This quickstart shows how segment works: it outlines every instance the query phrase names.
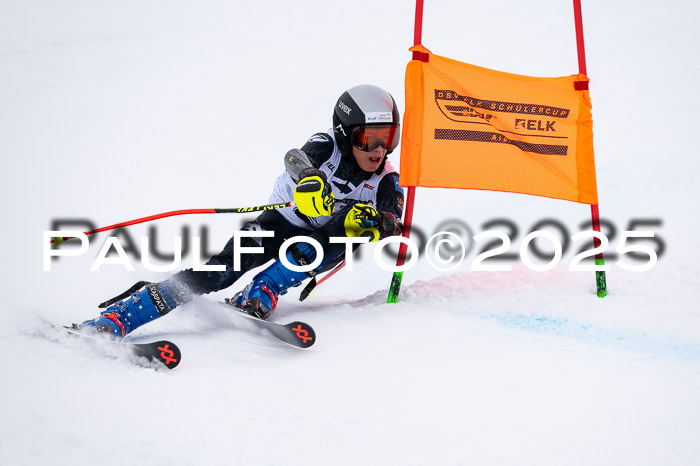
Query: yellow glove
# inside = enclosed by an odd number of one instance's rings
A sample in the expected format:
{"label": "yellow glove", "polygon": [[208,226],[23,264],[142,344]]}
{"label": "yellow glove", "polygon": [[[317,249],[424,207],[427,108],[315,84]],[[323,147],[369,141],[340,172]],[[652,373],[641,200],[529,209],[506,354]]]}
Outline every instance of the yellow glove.
{"label": "yellow glove", "polygon": [[351,237],[369,237],[371,242],[391,236],[401,234],[402,228],[401,222],[390,212],[383,212],[379,213],[372,207],[368,205],[358,203],[353,206],[345,217],[344,224],[346,236]]}
{"label": "yellow glove", "polygon": [[305,171],[303,177],[296,186],[294,193],[294,201],[299,212],[310,217],[326,216],[330,216],[333,212],[335,204],[335,199],[325,173],[316,169]]}

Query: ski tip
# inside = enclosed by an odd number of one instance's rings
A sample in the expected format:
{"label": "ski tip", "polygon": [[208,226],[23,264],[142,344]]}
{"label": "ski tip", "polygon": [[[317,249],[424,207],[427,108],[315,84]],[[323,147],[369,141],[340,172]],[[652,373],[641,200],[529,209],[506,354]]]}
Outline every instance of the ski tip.
{"label": "ski tip", "polygon": [[179,365],[181,360],[181,352],[178,346],[171,342],[163,340],[149,344],[153,349],[154,358],[164,364],[169,369],[173,369]]}
{"label": "ski tip", "polygon": [[179,365],[181,360],[181,353],[179,348],[174,343],[164,340],[148,343],[132,343],[136,356],[140,356],[152,361],[157,361],[161,363],[168,369],[173,369]]}
{"label": "ski tip", "polygon": [[316,340],[316,336],[315,332],[311,326],[303,322],[296,321],[288,324],[285,326],[294,332],[295,340],[294,345],[301,348],[309,348],[314,344]]}

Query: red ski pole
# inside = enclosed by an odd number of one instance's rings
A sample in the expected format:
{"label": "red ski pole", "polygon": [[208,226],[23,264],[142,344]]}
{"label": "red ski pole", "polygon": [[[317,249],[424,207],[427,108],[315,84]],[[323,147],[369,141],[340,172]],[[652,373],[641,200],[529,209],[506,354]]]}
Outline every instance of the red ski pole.
{"label": "red ski pole", "polygon": [[[179,210],[162,213],[127,221],[86,232],[83,234],[89,235],[124,227],[152,221],[155,220],[174,216],[192,214],[211,214],[234,213],[243,213],[256,212],[260,211],[278,209],[293,206],[292,202],[281,203],[262,205],[250,207],[230,208],[194,209]],[[51,242],[57,245],[75,237],[55,237]]]}

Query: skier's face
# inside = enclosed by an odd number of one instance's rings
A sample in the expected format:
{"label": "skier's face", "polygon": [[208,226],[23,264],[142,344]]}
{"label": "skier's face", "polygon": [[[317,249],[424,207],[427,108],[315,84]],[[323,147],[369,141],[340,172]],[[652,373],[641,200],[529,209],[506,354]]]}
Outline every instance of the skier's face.
{"label": "skier's face", "polygon": [[375,172],[380,166],[386,155],[387,151],[395,149],[399,141],[399,126],[395,124],[360,126],[353,129],[351,136],[353,154],[357,162],[361,169],[367,172]]}
{"label": "skier's face", "polygon": [[352,148],[353,154],[360,168],[367,172],[375,172],[380,166],[386,154],[387,150],[382,146],[378,146],[368,152],[363,151],[354,146]]}

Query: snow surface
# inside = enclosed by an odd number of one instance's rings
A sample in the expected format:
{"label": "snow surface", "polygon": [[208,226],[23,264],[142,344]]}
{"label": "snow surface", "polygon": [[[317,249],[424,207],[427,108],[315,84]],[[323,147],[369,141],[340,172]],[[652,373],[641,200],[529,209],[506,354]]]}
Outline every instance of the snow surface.
{"label": "snow surface", "polygon": [[[302,305],[293,291],[281,301],[274,319],[307,321],[317,329],[318,343],[306,352],[282,345],[230,317],[215,302],[242,288],[248,276],[228,290],[200,299],[133,333],[134,342],[170,338],[183,349],[183,362],[174,372],[137,367],[106,347],[87,345],[56,333],[45,322],[78,322],[98,315],[95,305],[142,279],[159,280],[168,275],[106,264],[97,272],[88,271],[106,237],[97,237],[84,257],[55,260],[51,272],[42,271],[43,233],[54,219],[87,218],[101,226],[169,210],[253,205],[265,202],[286,151],[329,127],[332,106],[342,90],[367,81],[391,90],[403,110],[403,76],[413,38],[413,2],[227,2],[207,1],[47,2],[1,2],[0,7],[0,138],[3,241],[0,319],[0,465],[378,464],[417,465],[695,465],[700,464],[700,317],[698,306],[698,171],[697,29],[698,5],[687,1],[584,2],[583,13],[594,122],[601,215],[623,231],[631,219],[661,219],[656,231],[667,249],[650,272],[626,272],[609,259],[609,297],[596,298],[592,273],[568,272],[572,247],[555,270],[538,274],[516,261],[511,272],[470,272],[474,248],[460,269],[438,273],[423,259],[405,275],[400,304],[384,304],[391,275],[375,266],[368,249],[352,272],[339,272]],[[535,0],[527,2],[425,2],[424,43],[434,53],[494,69],[533,76],[563,76],[578,72],[571,1]],[[529,227],[543,218],[557,218],[574,234],[590,214],[585,205],[512,194],[418,189],[415,223],[429,234],[446,218],[463,219],[476,235],[489,220],[506,217],[521,228],[513,252]],[[219,249],[244,220],[242,216],[177,217],[157,222],[163,251],[186,225],[193,235],[208,226],[210,250]],[[148,224],[128,229],[134,239],[148,234]]]}

